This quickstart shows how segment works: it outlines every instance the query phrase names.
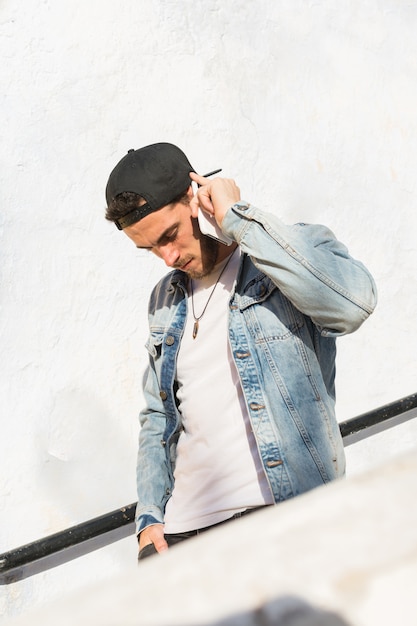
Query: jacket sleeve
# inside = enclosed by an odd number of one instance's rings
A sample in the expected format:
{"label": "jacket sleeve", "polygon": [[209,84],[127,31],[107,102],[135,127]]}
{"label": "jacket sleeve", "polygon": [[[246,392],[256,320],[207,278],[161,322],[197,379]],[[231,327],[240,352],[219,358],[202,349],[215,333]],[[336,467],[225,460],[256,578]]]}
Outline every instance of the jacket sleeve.
{"label": "jacket sleeve", "polygon": [[141,412],[139,418],[141,428],[139,435],[139,445],[136,470],[138,501],[136,511],[136,529],[137,535],[145,528],[151,525],[163,522],[163,513],[165,506],[169,480],[166,464],[166,455],[163,440],[166,422],[166,418],[160,398],[155,392],[158,387],[154,370],[152,364],[152,357],[150,357],[150,363],[144,376],[143,388],[145,399],[145,407]]}
{"label": "jacket sleeve", "polygon": [[297,224],[290,226],[286,225],[274,215],[262,211],[245,202],[241,201],[231,207],[225,215],[221,229],[238,243],[243,252],[249,255],[256,266],[271,279],[296,308],[311,318],[323,336],[338,336],[355,331],[372,312],[376,306],[377,296],[375,282],[363,264],[350,256],[347,249],[326,226],[318,225]]}
{"label": "jacket sleeve", "polygon": [[[176,444],[181,430],[181,424],[176,409],[174,392],[172,388],[173,379],[166,380],[163,371],[164,363],[166,371],[167,358],[164,354],[165,332],[162,327],[168,327],[172,322],[163,316],[163,324],[159,316],[161,312],[171,311],[172,317],[176,316],[178,307],[173,305],[184,300],[184,289],[174,287],[182,278],[184,273],[176,271],[164,276],[153,290],[148,303],[148,312],[149,334],[146,347],[148,352],[149,361],[143,380],[144,406],[139,415],[140,426],[138,455],[137,460],[137,490],[138,500],[136,512],[136,527],[137,533],[152,525],[164,522],[165,506],[171,495],[174,483],[173,470],[175,463]],[[160,392],[163,379],[167,394]],[[169,350],[173,350],[177,347],[169,345]]]}

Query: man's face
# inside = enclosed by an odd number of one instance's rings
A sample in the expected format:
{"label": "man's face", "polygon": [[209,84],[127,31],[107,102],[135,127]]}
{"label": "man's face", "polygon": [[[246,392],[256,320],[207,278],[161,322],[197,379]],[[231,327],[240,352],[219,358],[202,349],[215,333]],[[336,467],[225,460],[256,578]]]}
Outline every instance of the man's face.
{"label": "man's face", "polygon": [[[211,272],[218,259],[219,246],[218,242],[202,234],[198,226],[197,215],[193,215],[194,209],[187,203],[179,202],[174,204],[170,204],[146,216],[136,223],[123,230],[138,248],[148,250],[163,260],[169,268],[177,268],[185,272],[194,279],[199,279]],[[191,186],[188,195],[188,201],[193,196]]]}

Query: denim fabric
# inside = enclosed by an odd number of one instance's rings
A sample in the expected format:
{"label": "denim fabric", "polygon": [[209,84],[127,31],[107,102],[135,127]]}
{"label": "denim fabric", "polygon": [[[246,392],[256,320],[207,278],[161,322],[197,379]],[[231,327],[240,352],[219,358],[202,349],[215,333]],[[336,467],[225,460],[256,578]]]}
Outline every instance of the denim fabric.
{"label": "denim fabric", "polygon": [[[350,256],[345,246],[325,226],[300,224],[287,226],[276,217],[265,213],[245,202],[238,202],[227,212],[222,225],[223,230],[240,245],[242,256],[236,283],[229,302],[229,341],[241,382],[264,470],[276,504],[342,476],[345,470],[344,448],[335,414],[335,371],[336,337],[355,331],[371,313],[376,305],[376,288],[371,276],[364,266]],[[140,415],[141,428],[137,470],[138,501],[137,512],[137,533],[152,524],[163,522],[164,509],[173,489],[176,445],[181,429],[181,417],[176,404],[176,359],[187,314],[187,276],[177,269],[164,277],[153,290],[149,304],[149,365],[144,380],[146,406]]]}

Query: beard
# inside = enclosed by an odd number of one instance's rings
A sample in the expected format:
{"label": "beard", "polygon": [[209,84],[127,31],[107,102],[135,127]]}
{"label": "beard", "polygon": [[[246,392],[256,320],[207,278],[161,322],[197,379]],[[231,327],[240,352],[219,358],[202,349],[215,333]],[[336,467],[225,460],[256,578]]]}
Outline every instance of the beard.
{"label": "beard", "polygon": [[[193,268],[182,270],[192,279],[199,280],[211,274],[216,264],[218,258],[220,243],[216,240],[202,233],[198,225],[198,220],[195,218],[191,218],[194,238],[199,241],[200,246],[201,264],[201,269],[193,269]],[[179,259],[172,267],[175,268],[180,269],[196,257],[190,256]]]}
{"label": "beard", "polygon": [[193,280],[199,280],[209,275],[215,267],[218,255],[219,245],[217,241],[210,237],[202,235],[200,239],[202,269],[199,271],[190,269],[187,273]]}
{"label": "beard", "polygon": [[[186,274],[191,278],[195,280],[199,280],[209,275],[213,270],[216,264],[219,250],[219,242],[216,240],[201,233],[198,224],[198,219],[192,218],[193,231],[194,237],[199,240],[201,256],[201,270],[196,270],[191,268],[190,270],[185,270]],[[188,259],[182,259],[173,267],[183,267],[188,261],[192,260],[192,256]]]}

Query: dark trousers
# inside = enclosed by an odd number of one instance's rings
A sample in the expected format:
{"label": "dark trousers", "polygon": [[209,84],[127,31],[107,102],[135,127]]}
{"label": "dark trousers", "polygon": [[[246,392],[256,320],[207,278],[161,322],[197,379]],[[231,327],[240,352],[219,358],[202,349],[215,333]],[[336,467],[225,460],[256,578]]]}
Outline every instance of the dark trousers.
{"label": "dark trousers", "polygon": [[[253,512],[264,508],[263,506],[259,507],[251,508],[241,512],[237,513],[230,518],[216,524],[203,528],[195,530],[178,533],[165,534],[165,539],[170,547],[175,545],[190,538],[206,532],[213,528],[214,528]],[[142,560],[157,553],[157,551],[152,543],[139,550],[138,561]]]}

